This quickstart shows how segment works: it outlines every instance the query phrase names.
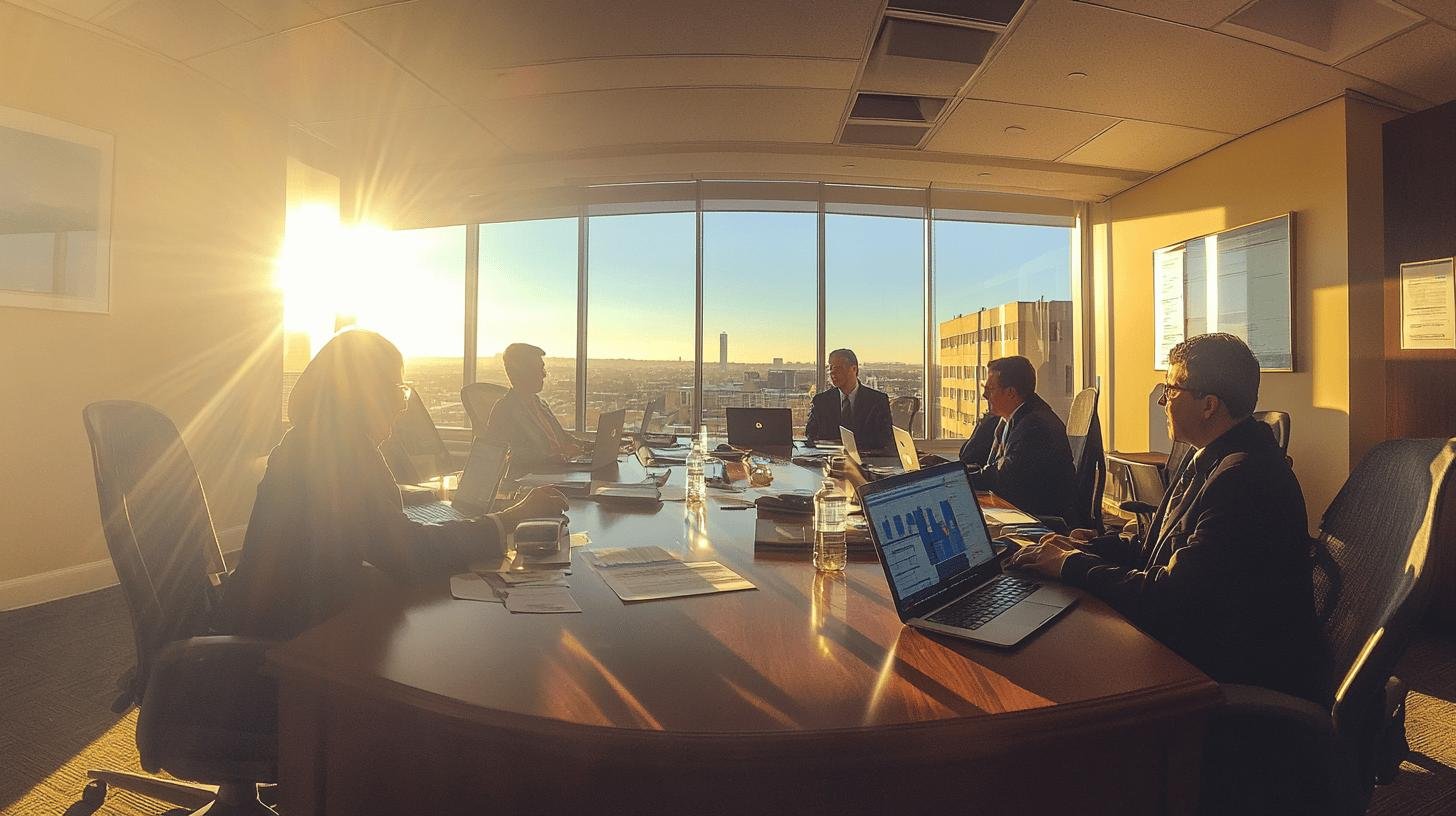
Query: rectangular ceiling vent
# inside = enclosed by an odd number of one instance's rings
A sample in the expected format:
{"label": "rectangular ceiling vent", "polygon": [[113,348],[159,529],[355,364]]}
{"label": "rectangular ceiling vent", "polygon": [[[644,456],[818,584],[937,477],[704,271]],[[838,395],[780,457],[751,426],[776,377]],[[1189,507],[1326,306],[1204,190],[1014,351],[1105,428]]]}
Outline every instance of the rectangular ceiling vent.
{"label": "rectangular ceiling vent", "polygon": [[872,54],[892,57],[976,65],[982,62],[997,37],[995,32],[913,20],[886,18],[879,34]]}
{"label": "rectangular ceiling vent", "polygon": [[850,123],[845,125],[840,140],[841,144],[890,147],[915,147],[928,131],[930,127],[863,124]]}
{"label": "rectangular ceiling vent", "polygon": [[856,97],[850,116],[855,119],[872,119],[924,123],[932,123],[944,108],[947,102],[945,98],[873,93],[859,93]]}
{"label": "rectangular ceiling vent", "polygon": [[897,11],[929,15],[962,21],[1008,25],[1022,5],[1022,0],[891,0],[888,10],[892,12]]}

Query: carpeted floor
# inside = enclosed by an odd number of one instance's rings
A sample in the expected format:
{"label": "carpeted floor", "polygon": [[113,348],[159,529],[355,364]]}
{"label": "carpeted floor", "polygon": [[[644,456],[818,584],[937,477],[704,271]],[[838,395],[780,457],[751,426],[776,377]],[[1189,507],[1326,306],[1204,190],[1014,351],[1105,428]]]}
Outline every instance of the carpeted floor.
{"label": "carpeted floor", "polygon": [[[132,636],[126,608],[118,590],[110,590],[0,615],[0,721],[0,816],[61,816],[79,801],[88,768],[139,770],[134,740],[135,711],[120,717],[108,709],[116,695],[115,680],[132,662]],[[1427,634],[1415,643],[1398,671],[1413,690],[1408,705],[1408,734],[1414,754],[1396,783],[1377,789],[1370,813],[1376,816],[1436,816],[1456,813],[1456,642]],[[170,810],[168,805],[114,789],[98,814],[157,816]]]}

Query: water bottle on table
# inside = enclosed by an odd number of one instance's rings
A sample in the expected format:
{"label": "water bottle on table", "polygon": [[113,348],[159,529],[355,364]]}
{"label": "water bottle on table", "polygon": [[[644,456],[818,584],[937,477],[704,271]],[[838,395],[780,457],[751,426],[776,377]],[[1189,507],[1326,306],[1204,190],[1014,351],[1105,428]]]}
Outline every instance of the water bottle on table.
{"label": "water bottle on table", "polygon": [[845,526],[848,509],[848,497],[839,489],[834,481],[826,479],[814,498],[814,521],[815,529],[812,562],[817,570],[828,572],[843,571],[847,560],[847,551],[845,535]]}
{"label": "water bottle on table", "polygon": [[701,439],[695,436],[686,461],[687,476],[686,497],[688,504],[699,504],[705,501],[706,491],[704,470],[706,456]]}

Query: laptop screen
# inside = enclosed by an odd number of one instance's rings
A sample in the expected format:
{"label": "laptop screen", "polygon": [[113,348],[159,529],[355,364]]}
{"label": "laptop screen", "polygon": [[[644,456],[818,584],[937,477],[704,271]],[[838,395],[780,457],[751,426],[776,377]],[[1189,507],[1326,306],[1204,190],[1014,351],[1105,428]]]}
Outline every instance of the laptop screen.
{"label": "laptop screen", "polygon": [[464,509],[476,510],[482,513],[490,513],[504,473],[507,451],[505,447],[489,444],[477,439],[472,445],[470,453],[453,498],[453,503]]}
{"label": "laptop screen", "polygon": [[965,572],[994,560],[994,550],[963,467],[957,464],[922,470],[886,481],[883,488],[866,491],[862,497],[863,511],[874,530],[891,588],[903,609],[924,599]]}

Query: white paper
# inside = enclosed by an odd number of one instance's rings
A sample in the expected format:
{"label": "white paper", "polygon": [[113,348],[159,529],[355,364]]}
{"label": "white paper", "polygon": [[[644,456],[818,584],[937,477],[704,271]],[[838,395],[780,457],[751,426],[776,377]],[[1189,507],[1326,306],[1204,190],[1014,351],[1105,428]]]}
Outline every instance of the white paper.
{"label": "white paper", "polygon": [[637,565],[669,561],[676,561],[676,557],[658,545],[624,548],[608,548],[592,551],[588,553],[596,565],[606,567],[626,565]]}
{"label": "white paper", "polygon": [[1166,369],[1168,354],[1172,347],[1184,339],[1184,249],[1178,249],[1154,252],[1155,320],[1154,351],[1155,355],[1154,368],[1158,370]]}
{"label": "white paper", "polygon": [[570,546],[573,548],[588,546],[591,544],[591,538],[587,532],[578,532],[570,534]]}
{"label": "white paper", "polygon": [[1456,285],[1453,281],[1453,258],[1401,264],[1401,349],[1456,349]]}
{"label": "white paper", "polygon": [[744,590],[757,589],[753,584],[718,562],[672,562],[647,563],[639,566],[622,566],[597,569],[606,584],[625,602],[650,600]]}
{"label": "white paper", "polygon": [[1010,524],[1034,524],[1039,522],[1036,518],[1018,510],[994,508],[983,508],[983,513],[990,524],[1002,526]]}
{"label": "white paper", "polygon": [[502,582],[511,587],[524,586],[568,586],[565,574],[558,570],[520,570],[495,574]]}
{"label": "white paper", "polygon": [[471,572],[451,576],[451,593],[454,598],[464,600],[494,602],[499,603],[504,600],[492,585],[475,573]]}
{"label": "white paper", "polygon": [[563,587],[533,587],[512,587],[505,599],[506,609],[512,612],[519,613],[547,614],[552,613],[578,613],[582,611],[569,590]]}

